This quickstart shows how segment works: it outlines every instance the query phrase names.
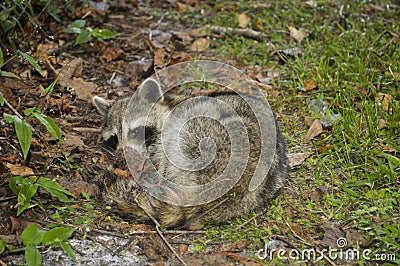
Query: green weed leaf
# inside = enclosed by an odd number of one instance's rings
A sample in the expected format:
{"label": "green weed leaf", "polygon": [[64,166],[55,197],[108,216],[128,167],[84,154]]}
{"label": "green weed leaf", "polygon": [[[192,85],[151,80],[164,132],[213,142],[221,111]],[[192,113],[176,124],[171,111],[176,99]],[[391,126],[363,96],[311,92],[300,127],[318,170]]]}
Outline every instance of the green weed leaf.
{"label": "green weed leaf", "polygon": [[3,95],[0,91],[0,106],[3,106],[4,104],[4,100]]}
{"label": "green weed leaf", "polygon": [[47,178],[38,178],[38,180],[37,184],[47,191],[53,196],[58,198],[61,202],[70,202],[74,200],[72,199],[67,196],[74,197],[74,195],[62,187],[61,185],[54,181]]}
{"label": "green weed leaf", "polygon": [[55,80],[45,89],[45,96],[50,95],[52,92],[55,86],[55,85],[58,81],[58,75]]}
{"label": "green weed leaf", "polygon": [[34,58],[29,55],[29,54],[21,52],[18,52],[37,70],[44,78],[44,76],[43,71],[39,65]]}
{"label": "green weed leaf", "polygon": [[14,194],[16,195],[20,192],[21,188],[24,178],[21,176],[13,176],[15,177],[11,177],[9,181],[9,187]]}
{"label": "green weed leaf", "polygon": [[12,246],[6,243],[4,240],[0,239],[0,253],[1,255],[4,251],[6,247],[9,251],[12,251]]}
{"label": "green weed leaf", "polygon": [[74,229],[72,228],[71,228],[58,227],[54,228],[49,231],[45,232],[42,239],[42,243],[45,245],[58,244],[62,241],[66,239],[70,238],[74,231]]}
{"label": "green weed leaf", "polygon": [[42,238],[45,232],[44,230],[39,230],[41,229],[37,228],[37,225],[33,223],[33,224],[28,225],[24,230],[21,236],[23,243],[26,246],[30,245],[28,244],[38,245],[42,242]]}
{"label": "green weed leaf", "polygon": [[70,28],[63,29],[62,32],[67,33],[75,34],[79,34],[83,31],[82,30],[81,28],[73,27],[68,27]]}
{"label": "green weed leaf", "polygon": [[22,212],[28,208],[31,203],[31,198],[36,194],[38,187],[38,185],[33,183],[32,182],[29,178],[24,178],[23,184],[22,184],[20,192],[18,194],[18,207],[17,216],[19,216]]}
{"label": "green weed leaf", "polygon": [[33,117],[37,118],[46,128],[49,133],[54,137],[62,144],[62,139],[61,132],[59,128],[54,122],[51,118],[46,116],[41,113],[37,112],[33,112]]}
{"label": "green weed leaf", "polygon": [[28,244],[30,245],[26,246],[25,253],[26,262],[28,266],[40,266],[42,261],[42,259],[39,250],[32,244]]}
{"label": "green weed leaf", "polygon": [[18,140],[20,144],[23,154],[24,159],[26,160],[27,155],[30,148],[32,136],[32,131],[30,125],[25,121],[14,115],[10,115],[4,112],[3,116],[6,121],[10,123],[13,122],[14,124]]}
{"label": "green weed leaf", "polygon": [[0,71],[0,76],[6,77],[15,78],[19,79],[19,77],[15,74],[11,72],[4,71]]}
{"label": "green weed leaf", "polygon": [[72,260],[76,263],[77,263],[77,261],[74,253],[69,243],[67,242],[61,242],[60,245],[62,248]]}
{"label": "green weed leaf", "polygon": [[85,25],[86,21],[84,20],[76,20],[72,23],[72,27],[81,28],[83,28]]}
{"label": "green weed leaf", "polygon": [[116,34],[113,32],[107,29],[95,29],[92,31],[92,35],[98,39],[102,40],[115,38]]}
{"label": "green weed leaf", "polygon": [[91,40],[91,30],[85,29],[87,30],[82,30],[80,34],[78,36],[74,44],[74,45],[78,45],[84,43],[85,43]]}

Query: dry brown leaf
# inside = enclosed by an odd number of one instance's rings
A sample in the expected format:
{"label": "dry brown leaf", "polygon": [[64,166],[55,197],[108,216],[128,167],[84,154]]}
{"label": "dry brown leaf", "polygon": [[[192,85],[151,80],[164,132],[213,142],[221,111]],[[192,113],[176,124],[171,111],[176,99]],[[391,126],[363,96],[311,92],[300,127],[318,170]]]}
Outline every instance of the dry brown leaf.
{"label": "dry brown leaf", "polygon": [[309,129],[305,137],[304,136],[304,141],[307,142],[317,136],[323,132],[323,128],[321,123],[319,119],[315,119],[313,123]]}
{"label": "dry brown leaf", "polygon": [[303,30],[299,30],[292,26],[288,26],[288,28],[290,32],[290,36],[296,40],[296,41],[301,42],[306,36],[307,38],[307,33]]}
{"label": "dry brown leaf", "polygon": [[379,128],[382,129],[386,127],[387,125],[385,120],[381,118],[379,120]]}
{"label": "dry brown leaf", "polygon": [[396,149],[389,147],[384,147],[382,150],[385,152],[390,153],[394,153],[395,154],[399,152],[399,151],[396,150]]}
{"label": "dry brown leaf", "polygon": [[244,28],[246,28],[248,23],[251,21],[251,18],[247,15],[244,13],[240,13],[242,14],[238,14],[237,20],[238,18],[239,27]]}
{"label": "dry brown leaf", "polygon": [[297,166],[302,164],[311,154],[310,152],[306,152],[302,153],[293,153],[287,154],[288,160],[288,165],[291,167]]}
{"label": "dry brown leaf", "polygon": [[13,175],[19,175],[23,176],[34,175],[34,173],[32,169],[26,166],[18,164],[13,164],[7,163],[6,162],[5,167],[8,168],[12,176]]}
{"label": "dry brown leaf", "polygon": [[178,2],[176,3],[177,11],[178,13],[193,12],[194,10],[194,8],[192,6],[188,5]]}
{"label": "dry brown leaf", "polygon": [[170,59],[170,65],[173,65],[181,62],[190,61],[192,60],[192,57],[187,53],[182,51],[178,51],[173,53]]}
{"label": "dry brown leaf", "polygon": [[206,31],[202,28],[196,28],[198,29],[193,29],[189,31],[190,36],[197,38],[200,37],[204,37],[208,35]]}
{"label": "dry brown leaf", "polygon": [[389,105],[391,101],[391,95],[386,94],[382,93],[378,93],[378,96],[375,97],[375,103],[376,103],[381,106],[383,110],[387,112],[391,112],[392,111],[392,107],[390,106]]}
{"label": "dry brown leaf", "polygon": [[206,50],[210,45],[210,40],[206,38],[200,38],[196,40],[195,40],[189,48],[192,51],[200,52]]}
{"label": "dry brown leaf", "polygon": [[310,91],[315,89],[316,87],[317,89],[317,86],[314,80],[310,78],[308,79],[307,79],[304,85],[305,89],[307,90],[305,91]]}
{"label": "dry brown leaf", "polygon": [[123,170],[119,168],[117,168],[114,170],[114,174],[120,177],[128,179],[129,177],[129,172],[127,170]]}
{"label": "dry brown leaf", "polygon": [[154,50],[154,66],[165,66],[166,63],[164,57],[165,59],[165,53],[164,49],[159,48]]}
{"label": "dry brown leaf", "polygon": [[330,143],[324,143],[326,144],[320,147],[318,147],[318,151],[320,154],[325,152],[330,149],[331,145]]}
{"label": "dry brown leaf", "polygon": [[384,8],[381,7],[373,4],[369,4],[368,7],[371,11],[381,12],[384,11]]}

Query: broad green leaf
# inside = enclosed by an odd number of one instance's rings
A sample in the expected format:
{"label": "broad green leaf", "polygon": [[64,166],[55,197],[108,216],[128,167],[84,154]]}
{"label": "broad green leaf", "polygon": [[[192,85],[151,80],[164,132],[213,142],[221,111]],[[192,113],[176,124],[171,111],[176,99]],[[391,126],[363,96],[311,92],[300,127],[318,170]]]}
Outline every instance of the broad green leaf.
{"label": "broad green leaf", "polygon": [[29,55],[29,54],[21,52],[18,52],[37,70],[42,76],[44,76],[43,71],[39,65],[34,58]]}
{"label": "broad green leaf", "polygon": [[59,128],[54,122],[51,118],[46,116],[41,113],[37,112],[33,112],[33,117],[37,118],[46,128],[49,133],[54,137],[59,140],[60,143],[62,143],[62,139],[61,132]]}
{"label": "broad green leaf", "polygon": [[62,248],[72,260],[76,263],[77,263],[77,261],[74,253],[69,243],[67,242],[61,242],[60,245]]}
{"label": "broad green leaf", "polygon": [[0,106],[3,106],[4,104],[4,100],[3,95],[0,91]]}
{"label": "broad green leaf", "polygon": [[27,226],[22,233],[21,236],[24,246],[28,246],[29,244],[38,245],[42,242],[42,238],[45,232],[44,230],[39,230],[41,229],[37,228],[37,225],[33,223]]}
{"label": "broad green leaf", "polygon": [[53,89],[54,89],[55,85],[58,81],[58,75],[55,80],[45,89],[45,96],[46,96],[52,93]]}
{"label": "broad green leaf", "polygon": [[81,28],[83,28],[85,25],[86,21],[84,20],[76,20],[72,23],[72,27]]}
{"label": "broad green leaf", "polygon": [[14,176],[10,178],[9,183],[9,187],[14,194],[17,196],[21,189],[21,187],[25,179],[21,176]]}
{"label": "broad green leaf", "polygon": [[36,194],[38,187],[38,185],[28,181],[30,181],[30,180],[26,178],[24,183],[21,188],[20,192],[18,194],[18,207],[17,216],[19,216],[22,212],[28,208],[31,203],[31,198]]}
{"label": "broad green leaf", "polygon": [[67,196],[74,197],[73,194],[68,191],[61,186],[61,185],[54,181],[47,178],[45,178],[41,177],[40,179],[39,177],[37,184],[47,191],[52,195],[56,197],[62,202],[70,202],[74,200],[69,198]]}
{"label": "broad green leaf", "polygon": [[28,108],[24,110],[24,115],[28,117],[32,115],[33,113],[38,111],[39,112],[41,111],[36,107],[30,107],[32,108]]}
{"label": "broad green leaf", "polygon": [[82,32],[78,35],[76,40],[74,44],[74,45],[78,45],[84,43],[85,43],[91,40],[91,31],[86,29],[87,30],[82,30]]}
{"label": "broad green leaf", "polygon": [[107,29],[95,29],[92,31],[92,35],[97,38],[101,40],[110,39],[114,38],[116,35],[115,33]]}
{"label": "broad green leaf", "polygon": [[18,78],[19,80],[19,77],[15,74],[11,72],[4,71],[0,71],[0,76],[14,78]]}
{"label": "broad green leaf", "polygon": [[42,259],[39,250],[32,244],[30,244],[26,247],[25,252],[26,264],[29,266],[40,266],[42,261]]}
{"label": "broad green leaf", "polygon": [[74,230],[73,228],[57,227],[55,228],[54,228],[49,231],[45,232],[44,236],[43,234],[42,242],[44,245],[48,245],[56,243],[60,243],[59,242],[69,238],[73,234]]}
{"label": "broad green leaf", "polygon": [[70,28],[63,29],[62,32],[66,33],[79,34],[83,31],[82,30],[81,28],[73,27],[68,27]]}
{"label": "broad green leaf", "polygon": [[32,131],[30,126],[26,121],[22,120],[17,116],[4,113],[3,115],[6,121],[9,122],[14,122],[14,124],[17,136],[18,139],[23,153],[24,159],[26,160],[27,155],[30,148],[32,136]]}

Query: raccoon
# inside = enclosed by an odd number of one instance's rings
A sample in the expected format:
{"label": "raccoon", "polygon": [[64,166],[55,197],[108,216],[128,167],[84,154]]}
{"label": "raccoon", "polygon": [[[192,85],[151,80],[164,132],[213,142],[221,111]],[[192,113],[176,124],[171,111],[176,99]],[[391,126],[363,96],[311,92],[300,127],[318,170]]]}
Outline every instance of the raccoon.
{"label": "raccoon", "polygon": [[[285,142],[275,120],[274,130],[276,130],[275,147],[271,167],[262,182],[253,190],[249,190],[249,184],[258,164],[261,151],[261,139],[260,126],[250,107],[243,98],[235,93],[227,92],[217,92],[210,94],[205,98],[162,91],[158,81],[149,78],[140,85],[137,92],[134,109],[138,118],[128,126],[127,139],[130,145],[146,151],[158,173],[169,181],[177,185],[188,186],[204,185],[223,175],[226,168],[239,165],[241,161],[245,162],[244,168],[232,170],[227,176],[239,172],[237,182],[218,198],[196,205],[190,205],[171,203],[168,198],[178,197],[173,190],[163,190],[167,200],[160,200],[146,191],[134,195],[141,188],[133,178],[113,178],[113,180],[103,180],[102,184],[107,184],[104,197],[107,202],[116,203],[122,216],[141,221],[150,221],[149,215],[168,228],[181,228],[196,229],[201,228],[204,220],[209,220],[219,223],[263,207],[268,200],[277,196],[284,187],[288,170]],[[95,96],[92,101],[100,113],[105,116],[105,125],[102,130],[102,136],[105,142],[116,139],[120,148],[123,143],[122,123],[130,98],[124,98],[112,103],[99,97]],[[248,140],[248,152],[241,152],[246,143],[233,143],[235,137],[244,137]],[[135,133],[139,127],[145,131],[144,140],[135,142]],[[151,110],[142,120],[141,113],[147,104],[154,104]],[[184,201],[194,195],[189,193],[179,198]],[[185,117],[192,112],[199,114],[192,117]],[[231,136],[226,125],[233,129]],[[233,144],[240,148],[231,149]],[[213,114],[207,116],[201,114]],[[239,117],[233,115],[235,112]]]}

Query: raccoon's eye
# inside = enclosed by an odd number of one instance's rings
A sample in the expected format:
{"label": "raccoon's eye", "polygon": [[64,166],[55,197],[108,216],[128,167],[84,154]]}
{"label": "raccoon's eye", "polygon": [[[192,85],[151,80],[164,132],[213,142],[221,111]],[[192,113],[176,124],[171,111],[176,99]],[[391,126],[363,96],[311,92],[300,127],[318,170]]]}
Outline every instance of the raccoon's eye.
{"label": "raccoon's eye", "polygon": [[143,126],[139,126],[141,127],[137,127],[133,129],[129,130],[128,134],[128,138],[133,139],[144,139],[144,138],[145,127]]}

